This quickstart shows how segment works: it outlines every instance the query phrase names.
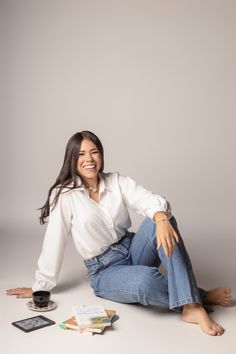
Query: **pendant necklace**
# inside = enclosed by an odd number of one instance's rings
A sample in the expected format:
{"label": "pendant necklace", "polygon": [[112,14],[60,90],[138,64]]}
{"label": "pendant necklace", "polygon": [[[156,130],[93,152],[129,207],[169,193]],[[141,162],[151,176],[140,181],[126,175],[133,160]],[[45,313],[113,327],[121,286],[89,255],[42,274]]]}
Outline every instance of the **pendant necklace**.
{"label": "pendant necklace", "polygon": [[94,192],[94,193],[98,191],[99,184],[95,187],[89,186],[89,188],[88,189],[93,192]]}

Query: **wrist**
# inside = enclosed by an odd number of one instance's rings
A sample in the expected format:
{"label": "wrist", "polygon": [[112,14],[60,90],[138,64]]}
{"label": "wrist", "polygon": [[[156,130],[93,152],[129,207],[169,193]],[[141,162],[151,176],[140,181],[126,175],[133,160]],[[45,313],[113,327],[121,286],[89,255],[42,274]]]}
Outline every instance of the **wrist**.
{"label": "wrist", "polygon": [[154,223],[158,223],[162,221],[168,221],[168,217],[166,212],[162,211],[158,211],[160,212],[156,212],[153,217],[153,219]]}

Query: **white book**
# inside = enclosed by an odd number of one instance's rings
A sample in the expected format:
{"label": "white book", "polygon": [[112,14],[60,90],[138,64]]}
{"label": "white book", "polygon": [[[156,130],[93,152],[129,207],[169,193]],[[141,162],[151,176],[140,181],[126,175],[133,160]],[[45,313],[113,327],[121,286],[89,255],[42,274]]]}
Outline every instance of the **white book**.
{"label": "white book", "polygon": [[97,305],[80,305],[78,306],[73,306],[72,309],[74,315],[76,319],[78,325],[83,325],[81,326],[89,325],[93,324],[98,319],[103,318],[107,318],[108,317],[106,312],[103,306]]}

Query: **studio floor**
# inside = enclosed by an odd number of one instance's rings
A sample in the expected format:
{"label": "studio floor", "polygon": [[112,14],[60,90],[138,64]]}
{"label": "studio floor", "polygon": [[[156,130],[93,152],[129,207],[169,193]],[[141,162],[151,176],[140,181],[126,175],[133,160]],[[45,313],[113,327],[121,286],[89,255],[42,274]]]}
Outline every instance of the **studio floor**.
{"label": "studio floor", "polygon": [[[222,337],[213,337],[203,334],[197,325],[189,325],[182,322],[178,314],[154,307],[146,307],[134,304],[121,304],[96,297],[89,286],[84,265],[71,244],[67,247],[58,287],[52,293],[52,298],[57,304],[57,309],[42,314],[55,321],[56,325],[29,333],[25,333],[12,326],[12,322],[39,314],[29,310],[26,305],[29,299],[18,299],[5,295],[5,289],[23,286],[31,286],[34,276],[35,265],[41,248],[42,237],[25,229],[15,231],[13,227],[12,230],[1,230],[1,300],[0,304],[1,310],[1,353],[12,354],[18,352],[40,354],[49,352],[60,354],[70,351],[90,354],[94,352],[98,353],[109,352],[116,354],[129,353],[143,354],[149,351],[153,353],[212,353],[217,354],[223,353],[232,354],[236,352],[236,343],[235,339],[236,327],[236,289],[233,271],[224,273],[224,263],[219,269],[219,278],[224,281],[223,286],[227,285],[232,288],[233,301],[230,307],[214,307],[213,318],[224,326],[226,330]],[[119,318],[114,324],[101,335],[80,334],[74,331],[60,329],[58,324],[72,315],[71,307],[80,304],[100,304],[107,308],[112,308],[116,310]],[[200,265],[197,269],[197,275],[203,283],[207,281],[207,273],[202,271],[208,267],[212,271],[211,265],[207,263],[203,255]],[[214,286],[214,278],[210,285]],[[215,286],[222,285],[217,283]]]}

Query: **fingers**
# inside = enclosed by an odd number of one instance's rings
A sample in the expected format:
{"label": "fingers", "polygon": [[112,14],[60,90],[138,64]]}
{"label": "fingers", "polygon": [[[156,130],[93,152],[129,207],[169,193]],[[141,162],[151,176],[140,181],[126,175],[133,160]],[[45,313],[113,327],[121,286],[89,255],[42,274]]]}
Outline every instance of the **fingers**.
{"label": "fingers", "polygon": [[165,234],[165,235],[157,237],[157,248],[158,250],[161,246],[162,245],[166,256],[168,257],[172,256],[173,253],[176,246],[176,242],[180,242],[179,241],[178,235]]}
{"label": "fingers", "polygon": [[22,295],[17,295],[16,298],[27,298],[30,297],[26,295],[28,294],[20,294]]}
{"label": "fingers", "polygon": [[16,295],[17,298],[26,298],[31,297],[32,293],[32,289],[31,288],[27,288],[23,287],[22,288],[18,288],[10,289],[6,290],[6,294],[9,295]]}
{"label": "fingers", "polygon": [[179,237],[175,230],[174,229],[173,234],[175,239],[178,244],[179,242]]}
{"label": "fingers", "polygon": [[166,256],[169,257],[169,250],[166,242],[165,241],[163,242],[162,243],[164,250]]}
{"label": "fingers", "polygon": [[170,233],[166,235],[166,240],[167,250],[167,254],[166,252],[167,257],[173,256],[172,255],[176,246],[176,242],[179,243],[179,237],[174,228],[172,226],[172,229]]}
{"label": "fingers", "polygon": [[16,288],[17,289],[9,289],[6,291],[7,295],[17,295],[19,293],[20,289]]}
{"label": "fingers", "polygon": [[157,235],[157,249],[159,249],[161,247],[162,243],[159,237]]}
{"label": "fingers", "polygon": [[167,257],[169,257],[173,254],[174,248],[175,246],[173,236],[172,238],[169,234],[168,237],[166,239],[166,248],[167,252],[166,253]]}
{"label": "fingers", "polygon": [[168,257],[172,256],[173,253],[176,246],[176,243],[179,243],[179,237],[176,231],[173,226],[169,223],[158,223],[157,226],[156,230],[157,234],[157,249],[159,249],[162,245],[166,256]]}
{"label": "fingers", "polygon": [[175,243],[171,237],[165,236],[166,237],[161,237],[159,242],[158,243],[158,250],[162,244],[166,257],[170,257],[173,253],[175,245]]}
{"label": "fingers", "polygon": [[25,290],[25,288],[15,288],[11,289],[8,289],[7,292],[9,294],[14,294],[12,295],[17,294]]}

